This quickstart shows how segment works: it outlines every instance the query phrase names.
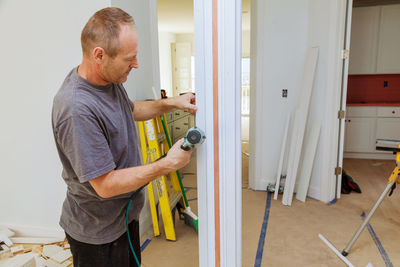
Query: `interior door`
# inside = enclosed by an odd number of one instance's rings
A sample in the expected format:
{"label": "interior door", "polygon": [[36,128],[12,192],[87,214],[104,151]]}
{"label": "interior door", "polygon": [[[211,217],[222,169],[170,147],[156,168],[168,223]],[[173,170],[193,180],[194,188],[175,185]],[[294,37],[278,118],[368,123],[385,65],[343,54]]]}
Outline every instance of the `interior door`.
{"label": "interior door", "polygon": [[[345,115],[346,108],[347,86],[348,78],[349,60],[348,51],[350,51],[350,42],[351,26],[352,10],[353,0],[347,0],[346,17],[344,36],[344,47],[343,45],[344,52],[342,70],[342,78],[341,95],[340,110],[344,111]],[[338,145],[337,162],[337,166],[338,170],[343,170],[343,163],[344,141],[345,121],[344,116],[339,116],[338,122],[339,124]],[[342,176],[341,171],[336,172],[336,198],[340,198],[341,194],[341,186]]]}
{"label": "interior door", "polygon": [[191,43],[172,43],[171,46],[172,63],[173,75],[173,96],[177,96],[181,93],[187,92],[191,91]]}

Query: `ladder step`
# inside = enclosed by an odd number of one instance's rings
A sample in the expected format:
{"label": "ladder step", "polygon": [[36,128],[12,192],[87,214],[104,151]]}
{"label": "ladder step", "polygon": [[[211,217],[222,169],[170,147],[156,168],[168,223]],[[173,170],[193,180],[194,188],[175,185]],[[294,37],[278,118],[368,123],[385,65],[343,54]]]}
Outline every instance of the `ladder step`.
{"label": "ladder step", "polygon": [[[182,199],[182,193],[178,183],[178,187],[174,178],[175,171],[168,176],[173,178],[168,179],[167,176],[162,176],[154,180],[155,182],[155,188],[150,182],[148,187],[150,207],[152,217],[154,234],[156,236],[160,235],[159,226],[159,218],[158,213],[160,211],[163,222],[165,232],[165,236],[167,240],[175,241],[176,239],[175,227],[172,214],[172,210],[176,207],[177,203]],[[161,126],[161,119],[157,117],[143,122],[138,122],[138,126],[143,158],[145,164],[152,162],[162,157],[163,154],[168,152],[169,148],[164,130]],[[158,197],[159,207],[159,211],[156,208],[156,204],[155,193]]]}

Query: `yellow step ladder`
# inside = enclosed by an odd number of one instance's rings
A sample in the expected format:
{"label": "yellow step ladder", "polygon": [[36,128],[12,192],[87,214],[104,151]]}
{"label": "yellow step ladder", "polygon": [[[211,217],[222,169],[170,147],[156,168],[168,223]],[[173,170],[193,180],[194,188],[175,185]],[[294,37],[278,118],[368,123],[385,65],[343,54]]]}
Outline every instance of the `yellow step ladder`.
{"label": "yellow step ladder", "polygon": [[[172,187],[170,188],[167,177],[165,175],[157,178],[147,185],[153,226],[154,235],[159,237],[160,233],[158,215],[154,193],[154,183],[156,188],[158,198],[166,237],[167,240],[176,241],[176,237],[172,213],[172,209],[176,207],[176,205],[182,198],[181,190],[176,172],[175,171],[168,174]],[[162,124],[160,115],[158,117],[145,121],[138,122],[138,127],[140,140],[142,151],[143,164],[147,164],[155,161],[160,158],[168,152],[169,148],[164,130]],[[165,123],[167,124],[165,114],[162,114]],[[167,132],[168,130],[168,126],[166,126]]]}

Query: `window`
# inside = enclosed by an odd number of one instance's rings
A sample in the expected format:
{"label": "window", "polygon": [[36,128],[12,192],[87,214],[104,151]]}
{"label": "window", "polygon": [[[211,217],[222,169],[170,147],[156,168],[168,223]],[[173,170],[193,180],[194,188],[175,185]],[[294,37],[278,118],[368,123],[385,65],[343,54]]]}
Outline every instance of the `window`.
{"label": "window", "polygon": [[244,115],[249,115],[250,111],[250,58],[242,58],[242,79],[241,84],[242,88],[241,91],[241,114]]}

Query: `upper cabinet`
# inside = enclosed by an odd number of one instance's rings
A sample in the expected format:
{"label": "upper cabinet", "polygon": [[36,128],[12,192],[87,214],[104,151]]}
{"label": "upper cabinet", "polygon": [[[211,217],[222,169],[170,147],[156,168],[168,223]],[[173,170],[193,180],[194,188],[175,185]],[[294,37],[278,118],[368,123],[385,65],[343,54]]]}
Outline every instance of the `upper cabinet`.
{"label": "upper cabinet", "polygon": [[349,67],[349,74],[378,74],[400,73],[400,5],[388,5],[384,6],[378,6],[353,8],[352,19],[350,54]]}
{"label": "upper cabinet", "polygon": [[400,5],[390,5],[381,7],[380,31],[379,32],[379,46],[377,62],[377,73],[400,73]]}
{"label": "upper cabinet", "polygon": [[376,72],[376,65],[378,42],[380,7],[375,6],[373,7],[365,7],[353,8],[351,32],[350,50],[349,69],[349,74],[371,74]]}

